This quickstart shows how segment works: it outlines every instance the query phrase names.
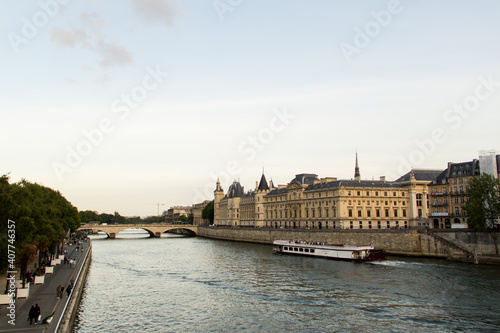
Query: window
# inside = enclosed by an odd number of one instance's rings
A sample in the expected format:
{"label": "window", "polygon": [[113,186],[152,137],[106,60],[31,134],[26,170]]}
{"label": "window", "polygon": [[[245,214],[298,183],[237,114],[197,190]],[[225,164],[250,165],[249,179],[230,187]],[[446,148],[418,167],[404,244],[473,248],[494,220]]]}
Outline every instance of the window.
{"label": "window", "polygon": [[381,229],[381,222],[379,221],[378,220],[377,225],[378,229]]}
{"label": "window", "polygon": [[351,191],[348,191],[348,196],[352,195],[351,194]]}
{"label": "window", "polygon": [[403,217],[404,217],[408,216],[406,214],[406,209],[403,209],[402,213],[403,211]]}
{"label": "window", "polygon": [[371,229],[372,229],[372,223],[370,220],[368,223],[368,228]]}
{"label": "window", "polygon": [[357,191],[357,196],[360,196],[361,194],[361,192],[359,191]]}
{"label": "window", "polygon": [[416,197],[416,204],[418,207],[422,207],[422,194],[417,194]]}
{"label": "window", "polygon": [[376,217],[380,217],[380,211],[378,208],[376,211]]}
{"label": "window", "polygon": [[384,196],[388,196],[388,192],[384,192]]}
{"label": "window", "polygon": [[375,196],[378,196],[379,194],[379,192],[377,190],[375,193]]}
{"label": "window", "polygon": [[366,196],[369,196],[370,195],[368,190],[367,192],[366,190]]}
{"label": "window", "polygon": [[387,226],[388,230],[390,227],[390,223],[391,222],[387,221]]}
{"label": "window", "polygon": [[371,210],[367,210],[367,217],[371,217]]}
{"label": "window", "polygon": [[455,207],[455,215],[459,215],[460,214],[460,210],[459,207]]}
{"label": "window", "polygon": [[362,211],[360,210],[358,210],[358,217],[362,217]]}
{"label": "window", "polygon": [[352,218],[352,209],[349,209],[348,213],[350,218],[351,216]]}
{"label": "window", "polygon": [[393,192],[393,196],[397,196],[397,193],[395,192]]}
{"label": "window", "polygon": [[388,217],[389,217],[389,209],[386,209],[385,212],[385,216]]}
{"label": "window", "polygon": [[353,223],[351,220],[350,225],[350,229],[353,229]]}
{"label": "window", "polygon": [[394,209],[394,217],[397,217],[398,216],[398,212],[397,209]]}
{"label": "window", "polygon": [[361,221],[359,223],[359,229],[363,229],[363,225]]}

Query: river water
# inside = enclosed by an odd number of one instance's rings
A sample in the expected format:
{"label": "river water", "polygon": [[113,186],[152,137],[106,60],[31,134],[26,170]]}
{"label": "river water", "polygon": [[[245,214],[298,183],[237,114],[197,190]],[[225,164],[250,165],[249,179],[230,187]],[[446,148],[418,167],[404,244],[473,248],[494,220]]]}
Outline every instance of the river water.
{"label": "river water", "polygon": [[475,265],[428,259],[392,258],[388,261],[375,263],[356,263],[272,254],[272,246],[255,244],[173,236],[149,239],[142,231],[127,231],[119,234],[117,239],[110,240],[94,235],[92,263],[73,332],[367,332],[500,332],[500,266]]}

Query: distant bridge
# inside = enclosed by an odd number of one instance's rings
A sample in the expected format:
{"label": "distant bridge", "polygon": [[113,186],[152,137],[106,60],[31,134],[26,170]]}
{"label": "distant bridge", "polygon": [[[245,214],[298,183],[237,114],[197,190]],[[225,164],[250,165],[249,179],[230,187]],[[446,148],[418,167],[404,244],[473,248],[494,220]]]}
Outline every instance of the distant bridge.
{"label": "distant bridge", "polygon": [[198,226],[192,225],[180,225],[158,224],[125,224],[107,225],[87,224],[89,225],[84,225],[76,230],[92,230],[92,233],[96,234],[101,231],[107,234],[109,238],[114,239],[119,232],[129,229],[142,229],[148,232],[151,237],[159,238],[163,233],[170,232],[174,230],[180,231],[176,233],[186,233],[195,237],[198,233]]}

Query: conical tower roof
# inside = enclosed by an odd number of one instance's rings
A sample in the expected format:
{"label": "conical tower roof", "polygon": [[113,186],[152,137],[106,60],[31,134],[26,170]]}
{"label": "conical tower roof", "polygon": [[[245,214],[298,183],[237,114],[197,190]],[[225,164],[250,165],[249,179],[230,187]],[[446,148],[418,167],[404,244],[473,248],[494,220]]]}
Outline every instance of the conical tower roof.
{"label": "conical tower roof", "polygon": [[263,191],[261,190],[268,191],[269,189],[269,187],[266,178],[264,174],[263,173],[258,187],[258,190]]}

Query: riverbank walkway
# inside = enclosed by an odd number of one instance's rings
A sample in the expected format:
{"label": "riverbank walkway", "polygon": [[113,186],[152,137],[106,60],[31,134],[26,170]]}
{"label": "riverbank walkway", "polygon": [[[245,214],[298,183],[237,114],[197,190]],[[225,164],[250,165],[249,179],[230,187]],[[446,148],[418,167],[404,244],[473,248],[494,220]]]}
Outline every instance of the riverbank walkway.
{"label": "riverbank walkway", "polygon": [[[30,293],[28,298],[16,299],[15,325],[9,324],[11,318],[7,317],[10,312],[7,305],[0,305],[0,332],[34,332],[46,332],[48,333],[55,332],[56,328],[62,317],[69,299],[66,290],[72,279],[76,279],[84,263],[84,260],[90,250],[92,241],[88,240],[80,245],[72,245],[67,247],[66,257],[76,259],[76,265],[73,267],[69,264],[62,263],[55,266],[53,274],[46,274],[44,284],[33,285],[33,281],[30,286]],[[54,313],[50,323],[43,324],[39,322],[37,325],[30,325],[28,317],[31,306],[38,304],[41,310],[41,317],[42,319]],[[62,298],[57,299],[57,288],[60,284],[65,288]],[[78,251],[75,249],[79,247]]]}

